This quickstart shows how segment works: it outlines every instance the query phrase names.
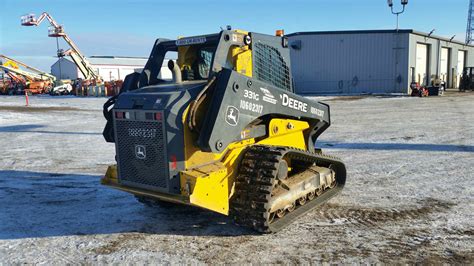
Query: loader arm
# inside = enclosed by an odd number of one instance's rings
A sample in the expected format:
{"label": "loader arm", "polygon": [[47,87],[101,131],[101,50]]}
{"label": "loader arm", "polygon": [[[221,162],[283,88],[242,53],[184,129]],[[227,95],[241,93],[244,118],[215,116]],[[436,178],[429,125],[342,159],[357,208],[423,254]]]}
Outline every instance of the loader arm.
{"label": "loader arm", "polygon": [[[305,98],[243,75],[229,69],[223,68],[219,75],[215,90],[203,124],[206,125],[200,133],[198,144],[202,150],[216,153],[224,151],[230,143],[257,136],[250,133],[246,135],[245,130],[251,131],[251,127],[257,120],[259,124],[267,124],[273,118],[285,118],[306,121],[313,127],[305,132],[308,147],[314,147],[314,143],[319,135],[330,126],[329,105],[312,101]],[[267,128],[267,132],[274,129]]]}

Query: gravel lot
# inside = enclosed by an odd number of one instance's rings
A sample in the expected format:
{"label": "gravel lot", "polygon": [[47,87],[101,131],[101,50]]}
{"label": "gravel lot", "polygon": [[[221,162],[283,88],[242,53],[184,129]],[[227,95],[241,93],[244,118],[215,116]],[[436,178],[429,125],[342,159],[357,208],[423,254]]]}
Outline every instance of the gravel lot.
{"label": "gravel lot", "polygon": [[30,97],[31,108],[24,107],[24,97],[0,97],[0,262],[7,263],[133,263],[308,263],[312,262],[351,263],[474,263],[474,93],[451,93],[441,97],[420,98],[400,97],[343,97],[322,99],[331,105],[332,125],[317,143],[327,153],[341,157],[348,167],[348,181],[342,193],[279,233],[268,235],[260,235],[236,226],[225,216],[189,207],[153,208],[142,206],[131,195],[101,186],[98,181],[114,157],[114,145],[103,142],[101,133],[105,122],[100,111],[105,98],[50,97],[46,96]]}

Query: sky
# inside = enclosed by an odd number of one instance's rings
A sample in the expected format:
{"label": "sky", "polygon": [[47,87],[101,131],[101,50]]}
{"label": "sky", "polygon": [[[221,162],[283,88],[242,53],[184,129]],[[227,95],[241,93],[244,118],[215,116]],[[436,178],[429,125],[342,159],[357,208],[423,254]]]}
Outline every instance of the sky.
{"label": "sky", "polygon": [[[99,55],[138,56],[148,57],[155,39],[159,37],[174,39],[180,36],[188,36],[215,33],[228,24],[237,29],[269,34],[274,34],[276,29],[284,29],[286,34],[305,31],[388,29],[394,29],[396,25],[396,16],[392,15],[386,0],[243,0],[235,1],[201,0],[194,1],[186,0],[165,1],[161,0],[86,0],[0,0],[0,53],[19,60],[48,72],[54,62],[57,49],[56,38],[47,37],[48,24],[47,20],[37,27],[25,27],[20,25],[20,16],[29,13],[40,14],[46,11],[58,22],[86,56]],[[456,35],[455,39],[463,41],[465,36],[469,0],[410,0],[404,13],[400,15],[400,28],[429,32],[436,29],[434,34],[445,37]],[[400,0],[394,0],[394,9],[401,9]],[[60,39],[59,46],[66,50],[68,46]]]}

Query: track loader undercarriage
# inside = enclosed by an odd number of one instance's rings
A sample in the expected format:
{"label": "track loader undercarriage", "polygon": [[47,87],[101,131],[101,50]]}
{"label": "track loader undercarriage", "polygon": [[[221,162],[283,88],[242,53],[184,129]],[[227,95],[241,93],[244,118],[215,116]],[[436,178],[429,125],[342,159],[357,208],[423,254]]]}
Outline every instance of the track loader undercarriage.
{"label": "track loader undercarriage", "polygon": [[[339,159],[318,153],[312,153],[285,147],[277,147],[256,145],[251,147],[246,151],[240,167],[236,183],[236,193],[231,203],[234,218],[237,223],[251,227],[261,232],[274,232],[279,230],[302,214],[323,203],[340,191],[345,181],[345,167]],[[285,165],[289,163],[294,166],[291,171],[281,174],[281,164]]]}
{"label": "track loader undercarriage", "polygon": [[[143,73],[127,76],[120,95],[109,100],[104,106],[104,114],[108,122],[104,131],[104,136],[108,142],[115,142],[117,154],[117,165],[111,166],[102,180],[103,184],[132,193],[145,203],[155,200],[192,205],[233,216],[237,223],[251,227],[260,232],[275,232],[298,217],[337,194],[343,187],[346,177],[345,166],[340,160],[323,154],[314,148],[317,137],[330,126],[329,107],[322,103],[314,102],[293,93],[287,39],[283,37],[278,37],[240,31],[227,30],[217,34],[178,39],[174,41],[158,39]],[[168,67],[173,73],[173,80],[161,79],[161,67],[168,51],[178,51],[178,59],[168,61]]]}

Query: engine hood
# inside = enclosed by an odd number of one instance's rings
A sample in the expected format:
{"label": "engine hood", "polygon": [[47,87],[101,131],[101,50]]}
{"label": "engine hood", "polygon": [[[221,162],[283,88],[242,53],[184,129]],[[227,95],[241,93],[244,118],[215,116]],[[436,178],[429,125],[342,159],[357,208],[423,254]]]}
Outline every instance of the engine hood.
{"label": "engine hood", "polygon": [[207,83],[207,81],[187,81],[179,84],[173,83],[167,83],[143,87],[136,90],[123,93],[119,96],[115,104],[114,108],[119,109],[134,109],[157,110],[162,110],[179,106],[186,106],[189,101],[195,98],[198,93],[202,90]]}

